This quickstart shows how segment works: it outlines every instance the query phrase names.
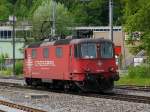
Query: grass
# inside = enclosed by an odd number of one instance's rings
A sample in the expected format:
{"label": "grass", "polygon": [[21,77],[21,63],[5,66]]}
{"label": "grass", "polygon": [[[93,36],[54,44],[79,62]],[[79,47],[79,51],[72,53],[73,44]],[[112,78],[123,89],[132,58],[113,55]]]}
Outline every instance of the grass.
{"label": "grass", "polygon": [[11,76],[12,73],[10,72],[13,70],[9,69],[11,70],[4,70],[0,71],[0,76],[5,76],[6,77]]}
{"label": "grass", "polygon": [[131,78],[127,75],[124,76],[120,78],[120,80],[115,82],[116,85],[130,85],[143,86],[150,86],[150,78],[143,78],[137,77]]}
{"label": "grass", "polygon": [[145,64],[138,66],[133,67],[135,66],[129,66],[128,70],[129,71],[125,74],[120,75],[122,76],[119,81],[115,82],[116,85],[129,85],[144,86],[150,86],[150,66],[148,65],[143,65]]}
{"label": "grass", "polygon": [[[23,75],[23,61],[21,60],[17,60],[19,61],[16,61],[15,67],[15,71],[16,77],[23,77],[22,73]],[[6,68],[2,68],[4,69],[0,71],[0,76],[3,77],[11,77],[12,75],[13,68],[9,67],[9,68],[4,67]]]}
{"label": "grass", "polygon": [[[7,69],[7,70],[0,71],[0,77],[11,77],[12,75],[12,70],[11,69]],[[19,78],[23,77],[23,75],[21,74],[18,75],[15,76]]]}

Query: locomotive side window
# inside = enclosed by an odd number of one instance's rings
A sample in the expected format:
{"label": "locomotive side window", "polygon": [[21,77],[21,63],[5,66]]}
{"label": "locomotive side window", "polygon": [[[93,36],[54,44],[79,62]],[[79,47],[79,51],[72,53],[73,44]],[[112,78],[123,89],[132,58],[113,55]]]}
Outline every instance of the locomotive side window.
{"label": "locomotive side window", "polygon": [[62,48],[61,47],[57,47],[56,50],[56,57],[60,58],[61,56],[62,58]]}
{"label": "locomotive side window", "polygon": [[43,48],[43,56],[44,58],[48,58],[49,56],[49,48]]}
{"label": "locomotive side window", "polygon": [[32,49],[32,58],[35,58],[36,56],[36,49]]}
{"label": "locomotive side window", "polygon": [[101,52],[101,57],[104,58],[113,58],[113,54],[114,56],[113,51],[113,45],[111,43],[105,42],[106,43],[101,43],[100,54]]}

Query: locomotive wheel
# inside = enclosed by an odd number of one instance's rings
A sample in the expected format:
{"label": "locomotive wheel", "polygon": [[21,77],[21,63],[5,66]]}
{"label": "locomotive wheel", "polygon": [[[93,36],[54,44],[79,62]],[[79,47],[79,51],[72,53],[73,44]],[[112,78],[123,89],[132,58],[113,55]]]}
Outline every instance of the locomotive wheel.
{"label": "locomotive wheel", "polygon": [[32,86],[36,87],[42,85],[42,83],[41,79],[32,79]]}
{"label": "locomotive wheel", "polygon": [[69,92],[70,88],[70,86],[68,82],[65,82],[64,85],[64,90],[65,92]]}
{"label": "locomotive wheel", "polygon": [[32,86],[36,87],[42,84],[41,79],[38,79],[26,78],[25,81],[28,86]]}
{"label": "locomotive wheel", "polygon": [[25,81],[28,86],[31,86],[32,84],[32,79],[30,78],[25,78]]}
{"label": "locomotive wheel", "polygon": [[87,90],[84,83],[82,82],[76,82],[78,81],[74,82],[74,83],[76,86],[76,90],[78,93],[87,92]]}

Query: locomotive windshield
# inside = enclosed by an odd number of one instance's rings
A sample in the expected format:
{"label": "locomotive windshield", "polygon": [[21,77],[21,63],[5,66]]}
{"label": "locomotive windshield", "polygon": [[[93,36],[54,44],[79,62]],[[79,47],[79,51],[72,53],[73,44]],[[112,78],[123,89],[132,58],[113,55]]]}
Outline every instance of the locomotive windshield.
{"label": "locomotive windshield", "polygon": [[[82,43],[75,46],[75,57],[86,59],[90,59],[101,58],[108,58],[106,59],[110,58],[113,58],[114,54],[113,49],[113,44],[108,42],[102,42],[100,43]],[[101,47],[98,47],[99,46]]]}
{"label": "locomotive windshield", "polygon": [[101,58],[113,58],[113,54],[114,56],[113,51],[113,45],[111,43],[105,42],[106,43],[102,43],[100,44],[101,48],[100,47]]}
{"label": "locomotive windshield", "polygon": [[81,44],[76,46],[75,51],[75,57],[81,57],[79,58],[89,59],[92,58],[90,59],[95,58],[97,57],[96,53],[97,55],[97,50],[96,43],[83,43]]}
{"label": "locomotive windshield", "polygon": [[86,44],[81,44],[81,57],[84,58],[96,58],[96,50],[97,52],[96,48],[97,50],[96,45],[95,43],[84,43]]}

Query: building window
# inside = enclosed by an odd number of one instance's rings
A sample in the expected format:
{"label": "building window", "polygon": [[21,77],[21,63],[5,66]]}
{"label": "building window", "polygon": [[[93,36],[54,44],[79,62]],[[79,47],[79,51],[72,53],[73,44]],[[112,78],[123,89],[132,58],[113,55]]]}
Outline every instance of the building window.
{"label": "building window", "polygon": [[32,49],[32,58],[35,58],[36,56],[36,49]]}
{"label": "building window", "polygon": [[12,32],[10,31],[8,31],[8,38],[11,38]]}
{"label": "building window", "polygon": [[118,31],[118,29],[113,29],[113,31]]}
{"label": "building window", "polygon": [[7,38],[7,31],[4,31],[4,38]]}
{"label": "building window", "polygon": [[49,56],[49,48],[43,48],[43,56],[44,58],[48,58]]}
{"label": "building window", "polygon": [[12,31],[6,31],[8,30],[4,31],[0,31],[0,38],[5,39],[13,37],[12,36]]}
{"label": "building window", "polygon": [[3,31],[0,31],[0,37],[3,38]]}
{"label": "building window", "polygon": [[62,49],[63,48],[60,47],[56,48],[56,57],[60,58],[61,56],[62,58]]}

